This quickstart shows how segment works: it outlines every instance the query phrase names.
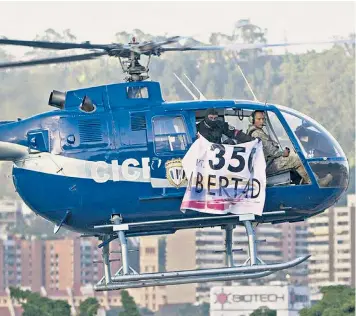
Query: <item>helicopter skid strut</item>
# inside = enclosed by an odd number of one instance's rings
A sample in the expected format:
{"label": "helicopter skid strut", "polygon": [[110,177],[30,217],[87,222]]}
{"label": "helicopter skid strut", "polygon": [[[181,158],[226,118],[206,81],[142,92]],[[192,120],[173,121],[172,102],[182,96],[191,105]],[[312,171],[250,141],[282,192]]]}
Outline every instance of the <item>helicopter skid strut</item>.
{"label": "helicopter skid strut", "polygon": [[[226,267],[222,268],[187,270],[166,272],[148,273],[139,274],[129,266],[128,257],[127,239],[124,231],[118,231],[118,237],[121,244],[122,262],[122,266],[118,272],[113,276],[111,276],[108,243],[104,244],[102,252],[104,265],[104,277],[93,287],[97,291],[119,290],[121,289],[184,284],[217,281],[229,281],[247,279],[252,279],[264,277],[278,271],[296,266],[309,258],[310,256],[299,257],[288,262],[272,264],[265,264],[257,255],[257,245],[256,235],[251,220],[245,220],[243,223],[245,227],[248,238],[249,257],[243,265],[234,266],[233,261],[233,232],[234,226],[230,224],[223,226],[226,232],[225,245],[225,255]],[[116,225],[120,223],[120,219],[118,216],[112,219]]]}

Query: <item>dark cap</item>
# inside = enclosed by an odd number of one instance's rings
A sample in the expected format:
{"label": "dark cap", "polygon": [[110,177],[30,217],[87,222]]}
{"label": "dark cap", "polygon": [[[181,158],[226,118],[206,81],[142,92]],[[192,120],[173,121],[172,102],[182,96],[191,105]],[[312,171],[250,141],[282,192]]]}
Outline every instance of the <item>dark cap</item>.
{"label": "dark cap", "polygon": [[216,111],[214,108],[210,108],[206,110],[206,116],[211,115],[218,115],[217,109]]}

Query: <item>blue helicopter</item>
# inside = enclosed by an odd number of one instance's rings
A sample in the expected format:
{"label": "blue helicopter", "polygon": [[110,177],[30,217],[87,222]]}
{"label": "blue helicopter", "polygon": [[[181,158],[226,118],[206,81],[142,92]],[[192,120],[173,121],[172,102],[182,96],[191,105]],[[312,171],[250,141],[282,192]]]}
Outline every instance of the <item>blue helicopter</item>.
{"label": "blue helicopter", "polygon": [[[62,226],[102,240],[101,246],[103,253],[104,277],[94,288],[99,291],[138,287],[189,283],[196,282],[233,280],[259,278],[280,270],[295,266],[310,257],[301,257],[285,263],[266,264],[258,257],[254,227],[255,223],[277,223],[302,221],[323,211],[334,204],[347,188],[349,175],[348,161],[341,147],[325,128],[304,114],[279,105],[243,100],[198,100],[179,102],[167,102],[163,99],[159,82],[148,81],[148,67],[140,64],[140,55],[155,56],[172,51],[211,51],[251,49],[302,44],[298,43],[264,44],[246,44],[226,46],[166,46],[178,42],[181,37],[172,37],[160,42],[151,41],[139,43],[134,40],[128,44],[115,44],[67,43],[0,39],[0,45],[16,45],[55,50],[86,49],[92,51],[84,54],[0,64],[0,68],[7,68],[87,60],[107,55],[119,58],[123,71],[128,75],[125,82],[64,92],[54,91],[50,94],[49,105],[58,109],[21,120],[12,122],[0,122],[0,161],[13,161],[13,179],[17,192],[26,204],[36,213],[55,224],[56,233]],[[310,179],[310,183],[304,185],[295,170],[284,170],[267,176],[266,199],[262,216],[214,215],[189,211],[182,213],[180,208],[186,188],[180,186],[182,179],[182,170],[178,168],[169,169],[169,162],[184,157],[190,147],[197,138],[197,124],[203,119],[207,108],[215,108],[220,119],[243,131],[247,129],[254,111],[259,110],[265,113],[267,132],[282,147],[289,147],[297,154]],[[206,269],[157,273],[137,273],[129,266],[127,238],[150,235],[171,234],[181,229],[199,228],[220,226],[226,230],[226,267],[215,269]],[[244,266],[233,266],[232,236],[235,225],[245,225],[249,246],[249,257]],[[110,269],[109,242],[119,238],[122,251],[122,268],[113,276]],[[332,181],[326,184],[319,181],[327,174],[332,174]]]}

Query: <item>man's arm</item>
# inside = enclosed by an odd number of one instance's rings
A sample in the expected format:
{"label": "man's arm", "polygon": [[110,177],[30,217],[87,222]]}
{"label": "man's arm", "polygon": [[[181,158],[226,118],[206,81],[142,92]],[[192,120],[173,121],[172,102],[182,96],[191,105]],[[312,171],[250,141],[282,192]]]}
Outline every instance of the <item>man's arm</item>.
{"label": "man's arm", "polygon": [[278,146],[277,146],[269,139],[268,135],[263,132],[262,130],[256,129],[256,130],[252,132],[252,136],[261,140],[263,145],[263,150],[265,154],[266,158],[267,157],[277,158],[283,155],[283,151],[282,153],[281,151]]}
{"label": "man's arm", "polygon": [[254,137],[248,135],[240,130],[235,129],[234,127],[225,122],[223,128],[223,134],[230,138],[235,139],[238,143],[242,143],[249,142],[255,139],[254,138]]}

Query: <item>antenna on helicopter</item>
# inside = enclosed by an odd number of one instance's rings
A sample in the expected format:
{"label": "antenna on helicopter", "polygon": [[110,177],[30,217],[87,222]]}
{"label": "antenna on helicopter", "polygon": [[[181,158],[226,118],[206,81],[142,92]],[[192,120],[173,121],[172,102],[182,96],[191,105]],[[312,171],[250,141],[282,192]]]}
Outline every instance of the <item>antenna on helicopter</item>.
{"label": "antenna on helicopter", "polygon": [[241,68],[238,62],[238,58],[237,53],[235,50],[233,53],[234,58],[239,70],[241,73],[248,87],[254,98],[254,101],[258,101],[258,98],[257,100],[256,96],[253,91],[250,85]]}
{"label": "antenna on helicopter", "polygon": [[207,100],[207,99],[202,93],[189,78],[185,73],[184,75],[187,79],[198,92],[199,94],[199,100]]}
{"label": "antenna on helicopter", "polygon": [[[202,93],[195,85],[186,74],[183,74],[193,87],[198,91],[199,95],[199,100],[207,100],[207,99]],[[187,91],[192,96],[194,100],[198,100],[198,97],[195,95],[194,94],[181,79],[174,73],[175,76]]]}
{"label": "antenna on helicopter", "polygon": [[173,73],[174,75],[182,85],[193,98],[194,100],[198,100],[198,99],[194,94],[187,86],[176,74],[177,73]]}

